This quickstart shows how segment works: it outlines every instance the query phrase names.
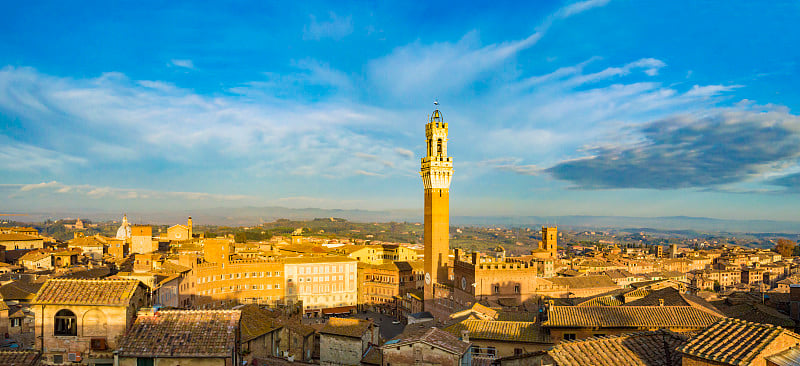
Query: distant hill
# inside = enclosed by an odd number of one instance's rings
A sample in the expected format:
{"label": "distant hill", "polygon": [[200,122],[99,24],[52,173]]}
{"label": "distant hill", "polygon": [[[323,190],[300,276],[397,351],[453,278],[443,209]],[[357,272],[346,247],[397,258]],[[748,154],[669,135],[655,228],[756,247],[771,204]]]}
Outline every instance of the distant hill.
{"label": "distant hill", "polygon": [[[660,217],[588,216],[456,216],[451,216],[451,224],[461,226],[517,226],[534,227],[546,224],[581,230],[590,229],[651,228],[661,230],[691,230],[704,232],[755,233],[800,233],[800,222],[767,220],[733,220],[682,216]],[[128,212],[128,217],[135,223],[167,224],[184,223],[187,216],[192,216],[195,223],[232,226],[246,226],[269,222],[282,218],[294,220],[303,220],[334,217],[361,222],[384,222],[395,221],[422,222],[422,210],[386,210],[382,211],[325,209],[311,208],[297,209],[282,207],[242,207],[240,208],[222,208],[166,211],[162,212]],[[32,212],[23,220],[32,222],[71,217],[79,217],[98,221],[119,220],[122,213],[96,212]]]}

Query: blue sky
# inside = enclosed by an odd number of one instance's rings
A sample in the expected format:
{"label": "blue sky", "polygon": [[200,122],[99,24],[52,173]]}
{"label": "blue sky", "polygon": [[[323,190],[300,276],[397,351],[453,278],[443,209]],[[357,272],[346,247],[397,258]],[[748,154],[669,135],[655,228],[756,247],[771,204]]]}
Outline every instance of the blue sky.
{"label": "blue sky", "polygon": [[450,127],[449,153],[454,157],[455,174],[451,189],[452,212],[462,215],[567,215],[694,216],[796,220],[800,198],[800,64],[799,1],[634,1],[592,0],[585,1],[464,3],[432,2],[274,3],[252,2],[82,2],[79,7],[61,2],[6,2],[0,9],[0,211],[85,210],[132,211],[214,207],[262,206],[422,210],[422,185],[417,171],[424,148],[424,126],[436,97]]}

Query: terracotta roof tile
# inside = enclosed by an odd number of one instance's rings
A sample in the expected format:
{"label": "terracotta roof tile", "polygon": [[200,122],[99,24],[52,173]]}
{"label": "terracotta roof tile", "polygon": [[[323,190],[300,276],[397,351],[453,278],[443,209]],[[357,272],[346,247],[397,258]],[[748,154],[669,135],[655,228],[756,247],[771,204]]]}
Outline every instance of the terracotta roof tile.
{"label": "terracotta roof tile", "polygon": [[578,328],[593,327],[636,327],[659,328],[702,328],[708,326],[722,317],[690,306],[559,306],[553,306],[548,310],[547,319],[542,325],[546,327],[574,327]]}
{"label": "terracotta roof tile", "polygon": [[677,366],[681,365],[681,354],[674,350],[685,342],[687,337],[679,334],[663,330],[658,331],[635,333],[618,336],[594,337],[576,341],[568,341],[560,343],[547,352],[556,362],[560,366],[582,366],[586,365],[601,366]]}
{"label": "terracotta roof tile", "polygon": [[591,275],[589,276],[565,277],[557,277],[547,278],[546,280],[560,286],[566,287],[571,289],[607,287],[619,287],[608,275]]}
{"label": "terracotta roof tile", "polygon": [[0,365],[15,366],[32,366],[37,365],[41,354],[37,351],[31,350],[4,350],[0,352]]}
{"label": "terracotta roof tile", "polygon": [[538,323],[531,322],[511,321],[471,320],[460,321],[443,329],[443,330],[460,338],[462,330],[469,330],[469,339],[475,339],[501,341],[530,342],[541,343],[549,343],[549,338],[543,332]]}
{"label": "terracotta roof tile", "polygon": [[461,355],[467,352],[471,344],[462,341],[457,337],[448,332],[442,330],[435,327],[416,326],[407,326],[403,333],[386,342],[382,347],[394,347],[411,343],[422,342],[439,348],[451,353]]}
{"label": "terracotta roof tile", "polygon": [[140,313],[132,327],[120,340],[118,348],[121,356],[126,357],[230,357],[235,347],[237,333],[240,321],[240,311],[234,310],[164,310],[153,313],[144,314]]}
{"label": "terracotta roof tile", "polygon": [[36,295],[32,302],[34,304],[79,304],[120,306],[127,305],[140,283],[138,280],[124,279],[49,279],[41,288]]}
{"label": "terracotta roof tile", "polygon": [[679,352],[699,358],[732,365],[743,365],[748,364],[753,360],[773,341],[780,336],[794,337],[800,343],[800,335],[779,327],[771,325],[754,323],[736,319],[727,318],[717,322],[691,339],[685,344],[677,349]]}
{"label": "terracotta roof tile", "polygon": [[332,317],[327,321],[320,331],[320,333],[360,338],[374,322],[362,319],[338,318]]}
{"label": "terracotta roof tile", "polygon": [[0,241],[25,241],[44,240],[40,237],[32,236],[23,234],[9,233],[5,234],[0,234]]}
{"label": "terracotta roof tile", "polygon": [[241,342],[246,342],[261,336],[274,330],[282,327],[271,315],[268,311],[260,309],[258,305],[251,304],[236,308],[241,311]]}

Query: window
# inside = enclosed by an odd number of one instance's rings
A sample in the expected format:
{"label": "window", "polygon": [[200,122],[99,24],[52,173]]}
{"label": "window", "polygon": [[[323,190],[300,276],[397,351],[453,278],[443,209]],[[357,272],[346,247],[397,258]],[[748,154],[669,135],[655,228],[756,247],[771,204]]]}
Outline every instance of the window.
{"label": "window", "polygon": [[[63,362],[63,355],[53,355],[53,363],[56,364],[62,364]],[[138,364],[137,366],[139,366]]]}
{"label": "window", "polygon": [[576,338],[576,334],[572,333],[564,333],[563,338],[565,340],[575,340]]}
{"label": "window", "polygon": [[521,355],[523,352],[524,351],[520,348],[515,348],[514,351],[514,355],[517,356]]}
{"label": "window", "polygon": [[10,321],[10,326],[13,327],[20,327],[21,325],[21,318],[11,318]]}
{"label": "window", "polygon": [[492,357],[495,357],[496,355],[496,350],[495,348],[490,346],[490,347],[487,348],[487,354]]}
{"label": "window", "polygon": [[274,287],[276,289],[280,289],[280,284],[275,284]]}
{"label": "window", "polygon": [[520,293],[520,285],[515,285],[514,288],[514,292],[516,293]]}
{"label": "window", "polygon": [[62,309],[57,312],[55,316],[54,335],[59,336],[77,336],[77,319],[74,313],[66,309]]}
{"label": "window", "polygon": [[154,359],[152,358],[137,358],[137,361],[136,366],[154,366]]}
{"label": "window", "polygon": [[493,288],[494,293],[498,293],[500,292],[500,288],[499,285],[494,285]]}

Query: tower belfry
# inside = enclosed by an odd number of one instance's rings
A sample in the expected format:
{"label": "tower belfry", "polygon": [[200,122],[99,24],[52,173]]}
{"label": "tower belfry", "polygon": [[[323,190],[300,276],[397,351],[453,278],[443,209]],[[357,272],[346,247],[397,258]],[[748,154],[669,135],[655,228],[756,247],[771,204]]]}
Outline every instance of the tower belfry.
{"label": "tower belfry", "polygon": [[449,233],[449,190],[453,169],[452,158],[447,155],[448,131],[448,125],[444,121],[440,111],[436,108],[430,116],[430,121],[425,126],[427,154],[421,161],[421,175],[424,187],[424,257],[425,279],[424,293],[426,309],[433,302],[435,293],[434,289],[435,285],[448,281]]}

